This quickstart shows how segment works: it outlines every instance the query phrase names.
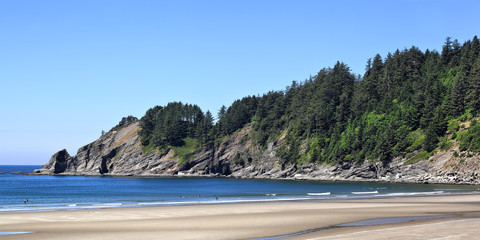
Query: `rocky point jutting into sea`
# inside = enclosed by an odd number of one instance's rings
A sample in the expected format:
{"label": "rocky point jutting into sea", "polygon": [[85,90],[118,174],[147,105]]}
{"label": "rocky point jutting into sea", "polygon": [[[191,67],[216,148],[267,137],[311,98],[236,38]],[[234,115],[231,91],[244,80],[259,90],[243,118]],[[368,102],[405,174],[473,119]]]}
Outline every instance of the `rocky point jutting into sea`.
{"label": "rocky point jutting into sea", "polygon": [[97,140],[80,148],[75,156],[71,156],[65,149],[54,154],[46,165],[33,173],[37,174],[85,175],[129,176],[224,176],[240,178],[302,179],[317,180],[376,181],[465,184],[480,184],[479,174],[480,170],[478,163],[480,159],[478,154],[468,157],[461,157],[454,154],[459,148],[455,145],[447,151],[441,151],[427,159],[412,163],[408,163],[409,158],[397,158],[387,164],[379,161],[364,161],[360,163],[342,162],[331,165],[313,163],[282,165],[280,160],[276,155],[276,151],[281,144],[282,138],[275,142],[269,142],[266,149],[262,150],[253,144],[249,136],[252,126],[247,126],[226,138],[217,145],[206,146],[195,152],[188,162],[179,165],[179,160],[172,149],[163,154],[156,150],[144,155],[141,147],[138,132],[140,128],[138,121],[108,132]]}

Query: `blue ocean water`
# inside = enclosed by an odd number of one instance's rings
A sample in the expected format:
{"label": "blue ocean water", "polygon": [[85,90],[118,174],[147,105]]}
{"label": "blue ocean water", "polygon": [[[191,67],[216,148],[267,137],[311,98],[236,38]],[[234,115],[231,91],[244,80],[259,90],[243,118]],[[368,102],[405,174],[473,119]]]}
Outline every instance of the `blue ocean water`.
{"label": "blue ocean water", "polygon": [[258,201],[274,201],[308,199],[338,199],[374,197],[470,193],[480,191],[478,186],[468,186],[425,184],[405,184],[383,183],[300,181],[243,179],[223,178],[180,177],[172,178],[111,177],[63,176],[27,175],[10,174],[15,171],[30,172],[42,166],[14,166],[0,165],[0,182],[0,212],[93,208],[144,206],[190,204],[207,204]]}

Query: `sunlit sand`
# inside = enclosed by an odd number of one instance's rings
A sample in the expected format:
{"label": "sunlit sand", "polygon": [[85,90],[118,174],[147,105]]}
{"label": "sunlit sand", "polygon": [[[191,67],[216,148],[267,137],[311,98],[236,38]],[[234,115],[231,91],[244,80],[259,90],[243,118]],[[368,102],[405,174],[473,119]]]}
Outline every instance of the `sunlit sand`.
{"label": "sunlit sand", "polygon": [[[453,239],[475,239],[480,233],[480,219],[475,218],[480,210],[480,195],[460,195],[458,196],[440,196],[376,199],[296,201],[228,204],[124,208],[75,210],[40,212],[0,213],[0,232],[33,232],[24,234],[2,235],[1,239],[177,239],[244,239],[268,237],[284,235],[290,239],[418,239],[432,239],[449,236]],[[442,216],[438,218],[422,219],[391,224],[370,225],[357,227],[333,227],[339,224],[377,218],[410,217]],[[301,234],[294,234],[305,231]]]}

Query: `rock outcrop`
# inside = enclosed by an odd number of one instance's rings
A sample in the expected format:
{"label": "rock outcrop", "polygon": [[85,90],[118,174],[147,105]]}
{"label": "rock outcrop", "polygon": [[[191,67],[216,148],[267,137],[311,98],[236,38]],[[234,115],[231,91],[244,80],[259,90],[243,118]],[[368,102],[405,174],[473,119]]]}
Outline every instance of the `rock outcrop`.
{"label": "rock outcrop", "polygon": [[62,173],[66,171],[67,167],[67,163],[71,163],[72,162],[72,158],[66,150],[67,149],[63,149],[52,156],[50,160],[43,168],[44,169],[55,174]]}
{"label": "rock outcrop", "polygon": [[164,153],[156,151],[145,154],[142,150],[138,133],[140,129],[137,121],[107,133],[94,142],[80,148],[75,156],[71,157],[65,149],[54,154],[48,163],[33,173],[40,174],[91,175],[131,176],[227,176],[241,178],[298,179],[313,180],[382,181],[428,183],[480,184],[480,155],[470,153],[467,157],[458,155],[458,146],[438,153],[428,159],[408,164],[409,158],[399,158],[387,163],[367,161],[359,163],[343,162],[332,165],[325,165],[310,163],[295,165],[282,164],[281,160],[276,156],[276,150],[282,144],[281,140],[268,143],[266,148],[262,149],[254,144],[249,136],[250,126],[246,127],[226,138],[218,144],[206,146],[196,151],[190,161],[180,164],[172,149]]}

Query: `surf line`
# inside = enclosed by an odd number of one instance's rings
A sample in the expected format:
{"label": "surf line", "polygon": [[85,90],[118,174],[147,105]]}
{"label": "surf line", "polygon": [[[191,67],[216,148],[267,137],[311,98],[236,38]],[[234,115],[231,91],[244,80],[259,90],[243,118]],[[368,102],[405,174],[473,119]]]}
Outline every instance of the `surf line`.
{"label": "surf line", "polygon": [[329,192],[321,192],[319,193],[307,193],[307,195],[314,196],[324,196],[332,194]]}
{"label": "surf line", "polygon": [[358,195],[365,194],[378,194],[378,191],[368,191],[366,192],[352,192],[350,193]]}

